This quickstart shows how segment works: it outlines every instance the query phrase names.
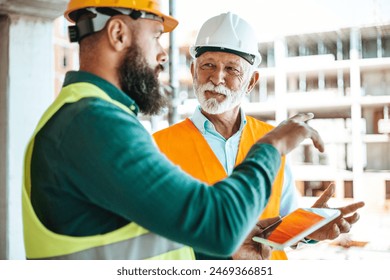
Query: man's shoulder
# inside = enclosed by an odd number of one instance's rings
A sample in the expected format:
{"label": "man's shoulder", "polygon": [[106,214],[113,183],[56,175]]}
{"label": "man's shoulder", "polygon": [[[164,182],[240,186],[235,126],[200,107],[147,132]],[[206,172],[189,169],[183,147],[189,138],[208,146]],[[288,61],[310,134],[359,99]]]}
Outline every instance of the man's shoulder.
{"label": "man's shoulder", "polygon": [[89,133],[93,130],[100,131],[110,131],[106,135],[111,135],[116,131],[119,133],[123,133],[123,127],[127,127],[131,126],[132,130],[125,130],[133,132],[137,129],[135,133],[139,134],[142,127],[137,118],[132,115],[127,113],[123,110],[115,105],[96,97],[89,97],[87,98],[83,98],[75,102],[65,104],[57,111],[54,114],[40,131],[40,135],[45,135],[48,137],[59,137],[64,138],[64,134],[71,138],[80,138],[82,133]]}
{"label": "man's shoulder", "polygon": [[274,126],[270,124],[255,118],[250,116],[246,116],[246,119],[247,123],[250,127],[257,128],[262,128],[264,130],[269,131],[273,129],[274,127]]}
{"label": "man's shoulder", "polygon": [[65,104],[58,112],[58,115],[65,117],[72,123],[74,119],[79,121],[85,119],[89,122],[111,122],[113,118],[117,118],[136,119],[134,116],[126,112],[122,109],[112,103],[97,97],[88,97],[78,100],[77,102]]}
{"label": "man's shoulder", "polygon": [[188,118],[181,121],[170,126],[157,131],[153,133],[154,138],[156,135],[157,137],[165,135],[174,134],[179,131],[191,129],[191,128],[195,126],[193,124]]}

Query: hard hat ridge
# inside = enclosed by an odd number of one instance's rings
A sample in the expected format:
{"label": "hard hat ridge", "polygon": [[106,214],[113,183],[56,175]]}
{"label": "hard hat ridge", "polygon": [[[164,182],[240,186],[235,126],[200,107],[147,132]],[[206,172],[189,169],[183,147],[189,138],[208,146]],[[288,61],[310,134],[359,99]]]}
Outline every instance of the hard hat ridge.
{"label": "hard hat ridge", "polygon": [[261,63],[261,56],[258,50],[258,43],[254,29],[244,20],[237,15],[229,12],[208,19],[202,26],[198,33],[195,44],[190,47],[190,53],[193,58],[198,57],[206,51],[221,51],[233,53],[242,57],[247,60],[251,64],[257,66]]}

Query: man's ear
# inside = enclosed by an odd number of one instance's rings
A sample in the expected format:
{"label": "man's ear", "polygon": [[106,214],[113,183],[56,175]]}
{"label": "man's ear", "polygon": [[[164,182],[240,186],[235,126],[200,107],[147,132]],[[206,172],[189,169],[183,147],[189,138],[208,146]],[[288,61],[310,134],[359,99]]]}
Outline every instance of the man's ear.
{"label": "man's ear", "polygon": [[106,29],[107,34],[109,43],[113,49],[120,52],[121,51],[127,48],[131,45],[132,35],[132,33],[130,29],[126,24],[123,19],[122,19],[118,17],[115,17],[108,21]]}
{"label": "man's ear", "polygon": [[251,94],[250,93],[254,87],[257,83],[259,79],[259,75],[260,76],[258,71],[254,71],[252,75],[251,79],[247,88],[247,94]]}
{"label": "man's ear", "polygon": [[195,64],[194,66],[194,61],[192,61],[190,67],[191,74],[193,79],[194,77],[194,73],[195,69],[194,71]]}

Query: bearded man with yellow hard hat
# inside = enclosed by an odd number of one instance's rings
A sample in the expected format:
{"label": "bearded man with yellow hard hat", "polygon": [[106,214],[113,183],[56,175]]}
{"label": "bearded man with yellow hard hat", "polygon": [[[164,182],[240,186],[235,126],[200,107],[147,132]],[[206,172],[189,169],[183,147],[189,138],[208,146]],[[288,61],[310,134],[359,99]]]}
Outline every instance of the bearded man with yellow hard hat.
{"label": "bearded man with yellow hard hat", "polygon": [[293,149],[306,138],[311,138],[318,149],[323,151],[323,142],[317,132],[304,122],[313,116],[302,114],[288,120],[260,139],[254,144],[243,161],[228,178],[214,184],[212,188],[185,173],[159,152],[150,135],[136,117],[138,113],[155,114],[165,105],[165,100],[159,91],[158,76],[167,60],[167,54],[159,42],[161,35],[174,29],[178,23],[175,19],[161,12],[160,2],[156,0],[71,0],[64,16],[76,25],[70,28],[70,40],[80,43],[80,70],[67,73],[60,93],[41,118],[26,149],[23,185],[23,221],[26,258],[31,259],[194,259],[194,249],[211,255],[228,256],[233,254],[251,231],[275,222],[271,219],[259,225],[257,219],[270,196],[272,183],[280,166],[281,157]]}

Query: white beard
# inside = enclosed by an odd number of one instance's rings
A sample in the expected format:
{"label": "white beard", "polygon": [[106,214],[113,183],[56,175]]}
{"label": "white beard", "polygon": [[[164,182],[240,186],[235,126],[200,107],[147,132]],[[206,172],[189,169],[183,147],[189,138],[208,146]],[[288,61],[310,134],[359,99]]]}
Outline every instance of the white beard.
{"label": "white beard", "polygon": [[[201,107],[204,111],[210,114],[221,114],[227,112],[235,107],[240,104],[246,93],[245,90],[241,90],[233,91],[229,89],[223,85],[214,86],[211,82],[205,84],[199,85],[197,81],[194,81],[194,87],[195,93],[197,97]],[[221,103],[215,98],[212,97],[206,100],[205,91],[213,91],[226,96],[226,97]]]}

